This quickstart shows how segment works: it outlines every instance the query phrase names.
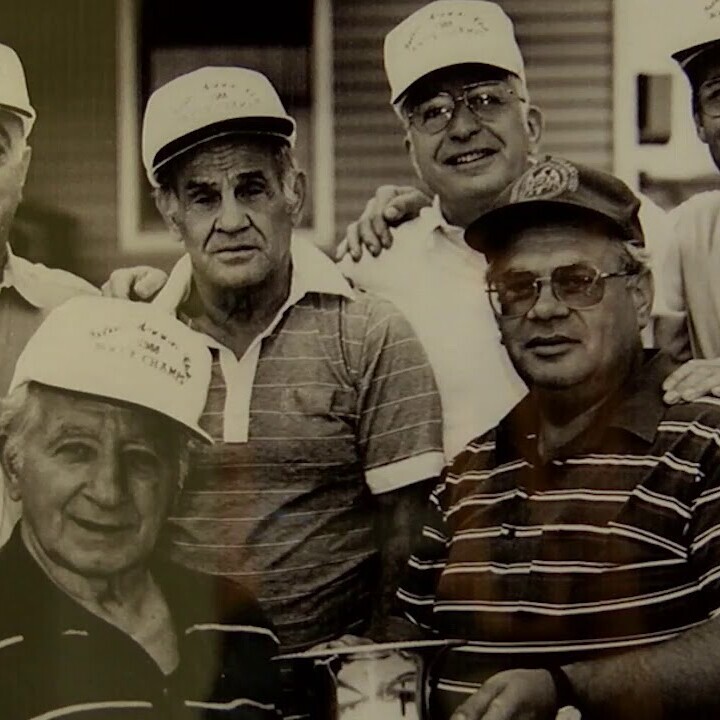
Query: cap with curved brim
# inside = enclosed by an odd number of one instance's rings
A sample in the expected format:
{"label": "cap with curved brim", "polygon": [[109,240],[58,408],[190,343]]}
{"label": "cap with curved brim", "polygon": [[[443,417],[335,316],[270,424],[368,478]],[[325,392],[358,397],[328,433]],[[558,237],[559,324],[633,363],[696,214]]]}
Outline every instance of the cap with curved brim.
{"label": "cap with curved brim", "polygon": [[50,379],[34,378],[26,378],[22,383],[16,385],[15,388],[32,383],[62,391],[93,399],[105,400],[118,403],[122,406],[128,406],[142,412],[150,412],[176,425],[195,439],[207,445],[215,444],[214,438],[196,423],[187,420],[177,414],[172,416],[165,407],[156,407],[149,403],[135,401],[128,399],[125,392],[114,392],[106,386],[101,390],[97,389],[88,389],[80,383],[75,387],[70,387],[71,383],[64,380],[60,382]]}
{"label": "cap with curved brim", "polygon": [[437,0],[423,6],[404,19],[386,35],[384,43],[384,65],[390,88],[391,104],[395,105],[413,84],[437,70],[470,63],[490,65],[516,75],[525,84],[524,62],[515,35],[512,21],[498,3],[481,0]]}
{"label": "cap with curved brim", "polygon": [[508,232],[556,221],[563,222],[572,216],[581,220],[591,218],[599,220],[621,239],[644,245],[644,236],[638,213],[640,205],[639,199],[623,181],[613,175],[556,156],[548,156],[529,167],[521,176],[500,194],[495,203],[467,228],[465,238],[469,246],[486,254],[501,246]]}
{"label": "cap with curved brim", "polygon": [[490,210],[473,223],[466,229],[465,236],[466,243],[472,248],[487,255],[492,255],[494,251],[500,250],[505,243],[508,229],[517,230],[540,225],[549,218],[549,211],[555,210],[554,218],[565,215],[569,221],[572,217],[581,221],[583,217],[595,218],[606,226],[611,227],[619,233],[619,238],[640,244],[642,241],[633,229],[602,212],[578,202],[563,200],[542,199],[544,200],[525,201],[521,204],[508,205]]}
{"label": "cap with curved brim", "polygon": [[200,427],[199,422],[205,406],[211,374],[211,354],[203,337],[167,313],[149,304],[88,295],[74,298],[53,309],[26,344],[18,359],[8,392],[33,383],[109,400],[114,400],[158,413],[183,426],[204,441],[212,443],[212,437]]}
{"label": "cap with curved brim", "polygon": [[291,144],[296,130],[295,121],[289,116],[285,118],[277,117],[254,117],[232,118],[213,123],[188,133],[170,142],[158,150],[153,160],[152,169],[153,173],[171,161],[197,147],[212,141],[226,136],[239,135],[271,136],[280,138]]}
{"label": "cap with curved brim", "polygon": [[714,50],[720,57],[720,37],[700,44],[674,52],[671,56],[680,66],[684,70],[695,60],[707,52]]}

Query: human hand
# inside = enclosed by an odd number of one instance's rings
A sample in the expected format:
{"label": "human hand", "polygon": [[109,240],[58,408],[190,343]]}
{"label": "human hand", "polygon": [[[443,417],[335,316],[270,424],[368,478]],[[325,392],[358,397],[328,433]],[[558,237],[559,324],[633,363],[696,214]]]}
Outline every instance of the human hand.
{"label": "human hand", "polygon": [[149,301],[161,290],[167,281],[167,274],[161,270],[147,266],[137,266],[129,268],[123,268],[113,271],[108,279],[101,287],[103,296],[131,300]]}
{"label": "human hand", "polygon": [[663,384],[664,402],[668,404],[677,404],[683,402],[691,402],[705,395],[711,394],[720,398],[720,358],[704,360],[698,359],[688,361],[672,373]]}
{"label": "human hand", "polygon": [[348,226],[345,237],[338,247],[336,255],[338,260],[348,253],[356,263],[361,259],[364,246],[374,256],[378,256],[383,250],[391,247],[393,241],[390,228],[417,217],[421,209],[431,203],[430,198],[415,187],[383,185],[377,189],[375,194],[368,202],[359,219]]}
{"label": "human hand", "polygon": [[549,672],[542,669],[516,669],[497,673],[484,682],[482,687],[457,709],[453,714],[451,720],[555,720],[557,713],[557,696],[554,682]]}

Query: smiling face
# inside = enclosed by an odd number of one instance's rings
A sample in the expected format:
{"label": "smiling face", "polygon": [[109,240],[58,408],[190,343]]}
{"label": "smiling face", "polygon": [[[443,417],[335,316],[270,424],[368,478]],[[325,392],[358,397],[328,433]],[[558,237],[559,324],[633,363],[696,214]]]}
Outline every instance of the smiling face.
{"label": "smiling face", "polygon": [[299,173],[294,176],[293,199],[288,199],[284,193],[278,163],[269,144],[241,136],[208,142],[188,153],[173,173],[172,190],[163,191],[159,197],[158,206],[169,226],[183,242],[192,260],[194,271],[199,280],[214,288],[243,290],[274,281],[275,277],[289,273],[291,232],[300,215],[303,198],[303,178]]}
{"label": "smiling face", "polygon": [[[541,131],[541,117],[537,109],[517,100],[505,104],[492,119],[481,120],[461,102],[457,104],[451,120],[445,129],[434,134],[423,133],[410,123],[407,130],[406,142],[418,175],[440,199],[443,210],[450,221],[465,226],[477,217],[482,209],[492,203],[498,194],[520,175],[526,167],[529,156],[539,142]],[[410,90],[403,107],[410,112],[421,103],[442,92],[456,97],[468,86],[476,83],[500,81],[515,92],[516,96],[527,99],[519,79],[497,69],[482,65],[458,65],[432,73],[416,83]]]}
{"label": "smiling face", "polygon": [[[615,277],[606,279],[604,295],[598,304],[581,310],[570,308],[554,296],[549,283],[544,283],[536,303],[525,315],[514,318],[499,318],[498,322],[507,351],[520,376],[531,386],[553,390],[582,387],[583,393],[600,395],[622,377],[640,349],[640,330],[648,321],[652,297],[652,284],[648,273],[635,277]],[[489,277],[498,278],[509,272],[529,272],[539,277],[548,277],[555,268],[580,263],[594,267],[603,272],[618,272],[624,269],[622,245],[598,228],[554,224],[543,227],[519,230],[502,252],[491,264]]]}
{"label": "smiling face", "polygon": [[172,422],[150,412],[47,387],[36,387],[27,402],[39,404],[29,413],[29,426],[22,432],[22,445],[15,453],[9,440],[3,451],[3,463],[12,497],[23,502],[23,522],[33,546],[51,563],[82,576],[109,578],[142,565],[151,553],[170,508],[179,478],[179,434]]}

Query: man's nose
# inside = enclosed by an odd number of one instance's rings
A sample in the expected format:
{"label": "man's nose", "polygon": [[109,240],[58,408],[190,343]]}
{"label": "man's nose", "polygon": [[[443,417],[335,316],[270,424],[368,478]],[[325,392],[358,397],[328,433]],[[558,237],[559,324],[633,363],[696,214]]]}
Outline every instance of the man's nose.
{"label": "man's nose", "polygon": [[479,132],[482,128],[482,122],[467,106],[463,100],[457,100],[447,131],[450,137],[455,140],[466,140]]}
{"label": "man's nose", "polygon": [[115,508],[124,501],[126,493],[125,482],[120,460],[114,453],[106,453],[99,459],[93,476],[85,489],[85,496],[97,505],[104,508]]}
{"label": "man's nose", "polygon": [[223,194],[216,224],[216,228],[221,231],[228,233],[238,232],[249,225],[249,221],[246,209],[243,203],[238,200],[233,194]]}
{"label": "man's nose", "polygon": [[559,317],[563,317],[568,315],[570,311],[569,307],[564,303],[556,298],[549,281],[545,280],[541,284],[540,290],[535,304],[528,313],[528,318],[540,320],[550,320]]}

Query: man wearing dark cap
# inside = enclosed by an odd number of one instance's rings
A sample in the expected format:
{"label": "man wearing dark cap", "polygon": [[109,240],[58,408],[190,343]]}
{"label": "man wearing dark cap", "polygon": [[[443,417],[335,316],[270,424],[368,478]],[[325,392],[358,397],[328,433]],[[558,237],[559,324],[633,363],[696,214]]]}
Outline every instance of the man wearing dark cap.
{"label": "man wearing dark cap", "polygon": [[670,407],[662,405],[660,386],[675,366],[662,352],[642,350],[640,332],[650,316],[653,294],[634,194],[617,178],[552,157],[527,172],[500,196],[498,203],[467,230],[466,241],[488,257],[487,289],[509,357],[530,390],[528,396],[493,430],[472,442],[446,470],[431,497],[426,523],[398,595],[405,615],[422,628],[445,637],[466,639],[469,644],[448,654],[435,677],[436,716],[488,720],[553,718],[563,706],[579,708],[583,718],[715,718],[720,708],[716,685],[720,663],[718,615],[720,603],[720,403],[712,398]]}

